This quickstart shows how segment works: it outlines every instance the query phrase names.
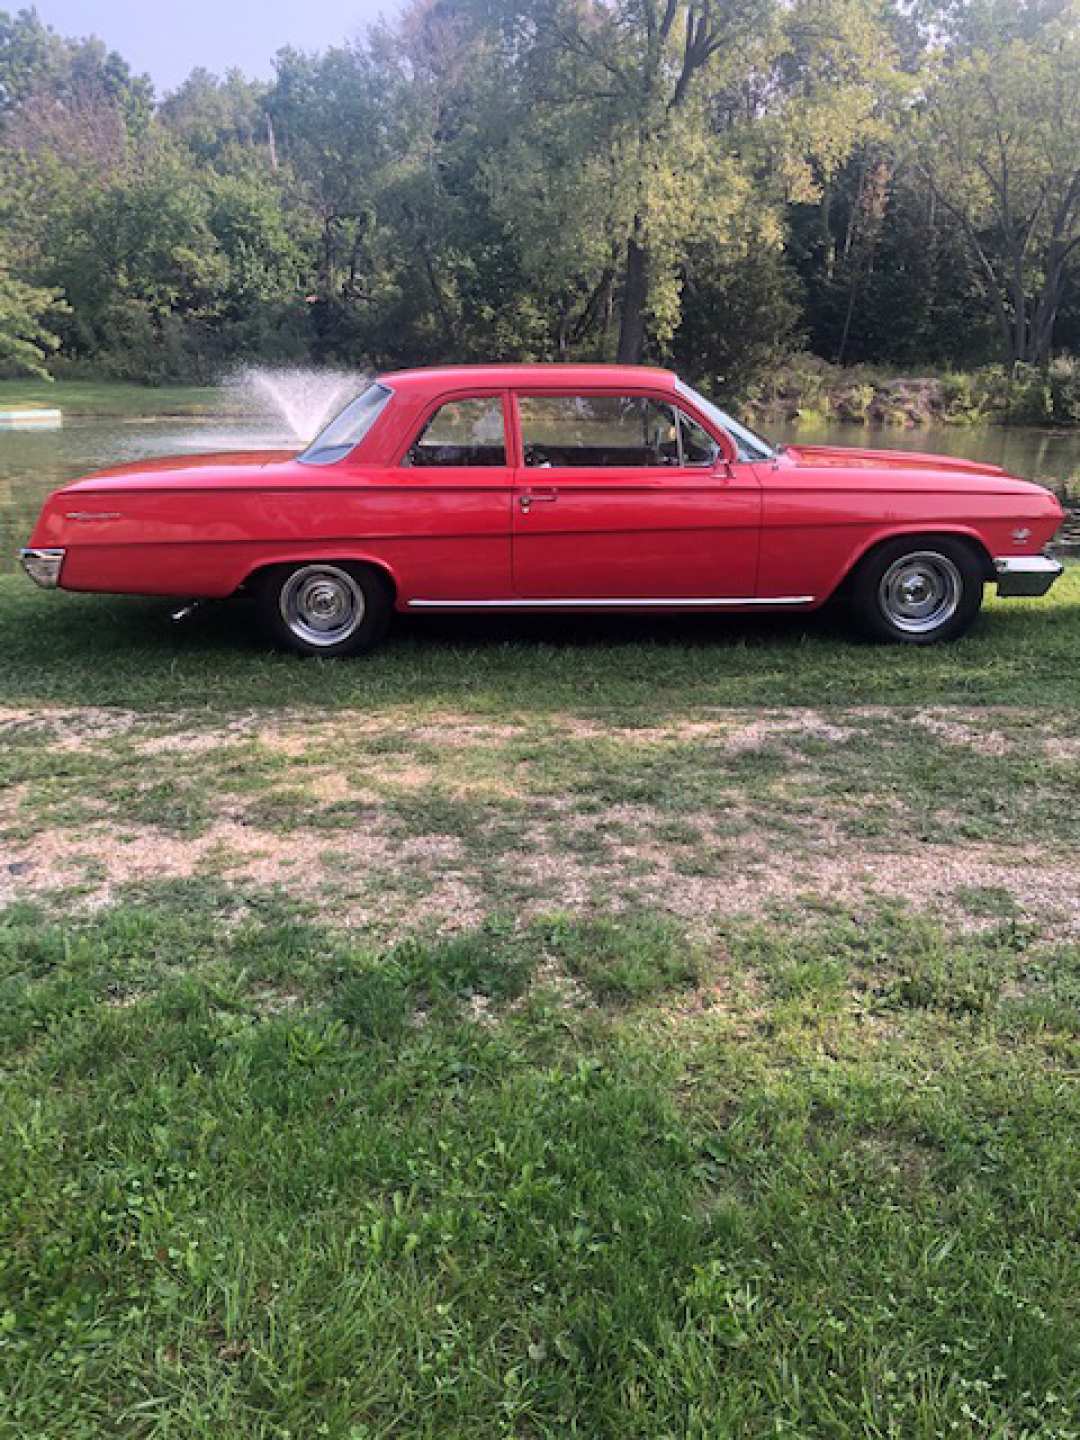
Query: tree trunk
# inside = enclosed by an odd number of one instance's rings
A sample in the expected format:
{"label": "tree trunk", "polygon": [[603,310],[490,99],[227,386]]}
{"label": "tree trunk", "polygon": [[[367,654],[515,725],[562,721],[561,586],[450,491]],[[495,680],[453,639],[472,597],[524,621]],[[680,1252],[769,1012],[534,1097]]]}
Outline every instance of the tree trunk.
{"label": "tree trunk", "polygon": [[1025,290],[1022,260],[1014,255],[1012,259],[1012,278],[1010,287],[1013,317],[1013,326],[1012,359],[1013,363],[1030,361],[1027,301]]}
{"label": "tree trunk", "polygon": [[1033,333],[1031,345],[1032,363],[1044,367],[1049,364],[1059,303],[1060,280],[1056,285],[1051,279],[1040,298],[1033,321]]}
{"label": "tree trunk", "polygon": [[1031,322],[1032,336],[1031,346],[1033,363],[1045,367],[1049,362],[1052,350],[1054,331],[1064,283],[1066,250],[1054,244],[1045,279],[1035,307]]}
{"label": "tree trunk", "polygon": [[627,242],[620,331],[616,360],[623,364],[640,364],[644,346],[645,330],[645,314],[649,292],[649,272],[647,251],[640,242],[641,222],[639,218]]}
{"label": "tree trunk", "polygon": [[831,284],[834,275],[836,255],[835,239],[832,232],[831,223],[832,191],[831,182],[827,179],[822,183],[819,218],[821,228],[823,273],[826,284]]}

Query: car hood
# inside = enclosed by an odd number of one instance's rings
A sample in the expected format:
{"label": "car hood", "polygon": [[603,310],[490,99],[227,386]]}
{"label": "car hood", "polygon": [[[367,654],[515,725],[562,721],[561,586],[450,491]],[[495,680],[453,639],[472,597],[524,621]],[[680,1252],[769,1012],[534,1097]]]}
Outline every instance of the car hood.
{"label": "car hood", "polygon": [[837,468],[923,470],[934,472],[994,476],[1004,476],[1008,473],[999,466],[952,456],[905,450],[886,450],[833,446],[789,445],[781,453],[797,466],[817,468]]}

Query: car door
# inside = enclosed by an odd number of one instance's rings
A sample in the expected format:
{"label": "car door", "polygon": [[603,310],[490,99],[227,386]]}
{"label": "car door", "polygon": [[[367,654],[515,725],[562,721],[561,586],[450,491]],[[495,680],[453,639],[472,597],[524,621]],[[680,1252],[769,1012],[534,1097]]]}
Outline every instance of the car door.
{"label": "car door", "polygon": [[479,598],[512,598],[510,513],[513,476],[507,444],[509,396],[505,391],[475,391],[442,397],[430,405],[396,464],[398,480],[387,500],[397,534],[387,547],[413,607],[438,606]]}
{"label": "car door", "polygon": [[643,392],[577,391],[554,393],[519,392],[514,407],[517,452],[513,513],[513,571],[516,594],[524,599],[656,604],[754,598],[761,512],[761,489],[753,465],[725,459],[726,448],[670,397]]}

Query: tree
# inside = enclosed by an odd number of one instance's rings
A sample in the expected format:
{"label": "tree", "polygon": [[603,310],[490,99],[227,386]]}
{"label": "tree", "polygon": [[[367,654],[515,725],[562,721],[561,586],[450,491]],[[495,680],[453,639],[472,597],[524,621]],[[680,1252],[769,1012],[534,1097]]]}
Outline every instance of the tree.
{"label": "tree", "polygon": [[558,0],[524,0],[516,19],[518,109],[514,158],[502,180],[506,220],[549,271],[562,253],[577,257],[578,270],[568,272],[568,311],[582,319],[606,310],[610,293],[618,310],[617,358],[636,362],[645,351],[664,354],[678,326],[687,255],[709,247],[736,256],[753,218],[759,244],[781,245],[784,204],[820,193],[862,133],[872,132],[892,68],[891,41],[877,0]]}
{"label": "tree", "polygon": [[1067,276],[1080,246],[1080,9],[1072,1],[1051,8],[1026,5],[978,4],[964,14],[961,34],[931,59],[927,72],[925,97],[914,138],[916,160],[939,205],[951,216],[963,237],[975,274],[998,327],[1003,357],[1009,362],[1047,363]]}
{"label": "tree", "polygon": [[177,90],[168,95],[158,109],[158,118],[167,129],[184,143],[199,161],[216,168],[244,168],[244,162],[252,160],[255,149],[262,149],[270,169],[276,164],[272,124],[265,105],[268,86],[249,81],[235,68],[221,79],[200,66],[194,70]]}
{"label": "tree", "polygon": [[13,277],[4,267],[0,266],[0,373],[28,373],[44,379],[51,379],[46,366],[47,357],[59,346],[58,337],[47,327],[46,320],[66,310],[59,291],[29,285]]}
{"label": "tree", "polygon": [[641,359],[650,315],[668,337],[677,319],[677,303],[672,303],[672,250],[710,226],[721,226],[737,197],[736,177],[718,146],[708,144],[707,107],[695,84],[718,56],[753,55],[768,0],[565,0],[539,0],[523,16],[531,45],[526,60],[524,101],[558,106],[583,142],[583,161],[599,194],[606,192],[609,209],[600,226],[615,251],[600,268],[599,284],[606,285],[609,268],[616,275],[621,306],[616,358],[630,364]]}
{"label": "tree", "polygon": [[32,93],[54,78],[62,68],[67,45],[53,30],[42,23],[34,10],[24,9],[13,16],[5,11],[0,11],[0,121],[9,114]]}
{"label": "tree", "polygon": [[154,90],[148,76],[135,76],[121,56],[94,37],[77,40],[59,36],[52,28],[42,23],[35,9],[23,9],[14,16],[0,10],[0,123],[12,115],[33,96],[44,96],[59,106],[101,100],[117,107],[132,133],[143,132],[151,120]]}
{"label": "tree", "polygon": [[761,373],[782,363],[799,342],[801,317],[799,285],[782,249],[758,229],[751,213],[740,246],[699,244],[688,251],[683,268],[683,287],[680,324],[671,340],[671,354],[680,373],[692,376],[712,393],[737,401],[745,396]]}

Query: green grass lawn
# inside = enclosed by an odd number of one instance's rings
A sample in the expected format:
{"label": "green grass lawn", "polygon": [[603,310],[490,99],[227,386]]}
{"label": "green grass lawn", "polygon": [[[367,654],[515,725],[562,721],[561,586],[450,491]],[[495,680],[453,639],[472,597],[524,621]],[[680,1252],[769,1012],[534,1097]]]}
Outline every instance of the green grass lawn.
{"label": "green grass lawn", "polygon": [[1080,803],[1080,570],[1042,603],[994,603],[962,644],[925,653],[860,645],[828,622],[595,621],[405,624],[367,661],[313,664],[266,652],[243,605],[211,609],[174,630],[160,604],[39,593],[15,577],[0,585],[0,1436],[373,1440],[380,1437],[890,1437],[1069,1440],[1080,1434]]}
{"label": "green grass lawn", "polygon": [[1080,1371],[1076,1045],[1080,952],[1034,946],[1007,923],[967,940],[898,913],[859,926],[827,913],[801,925],[733,926],[706,945],[651,917],[552,918],[519,931],[499,921],[448,940],[370,951],[273,897],[196,885],[145,890],[77,923],[19,906],[0,928],[5,1066],[2,1368],[7,1433],[40,1436],[766,1436],[1074,1435]]}

